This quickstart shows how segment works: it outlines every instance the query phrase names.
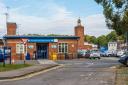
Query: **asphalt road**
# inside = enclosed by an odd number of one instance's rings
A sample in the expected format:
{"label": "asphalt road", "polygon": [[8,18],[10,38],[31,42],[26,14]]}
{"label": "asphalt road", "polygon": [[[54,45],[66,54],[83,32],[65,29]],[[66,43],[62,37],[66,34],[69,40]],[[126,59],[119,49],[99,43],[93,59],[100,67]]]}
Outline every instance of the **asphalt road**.
{"label": "asphalt road", "polygon": [[114,70],[115,69],[110,67],[120,64],[116,61],[118,60],[109,60],[103,59],[105,60],[72,60],[62,61],[58,61],[58,63],[66,65],[64,67],[54,70],[38,75],[31,78],[24,79],[22,80],[12,81],[0,82],[0,85],[114,85],[115,74]]}

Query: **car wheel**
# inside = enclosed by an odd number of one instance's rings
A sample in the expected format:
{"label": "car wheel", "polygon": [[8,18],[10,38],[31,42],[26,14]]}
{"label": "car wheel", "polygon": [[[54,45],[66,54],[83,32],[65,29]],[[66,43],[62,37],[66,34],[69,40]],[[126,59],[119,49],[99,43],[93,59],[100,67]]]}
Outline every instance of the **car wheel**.
{"label": "car wheel", "polygon": [[111,57],[111,54],[109,54],[108,57]]}
{"label": "car wheel", "polygon": [[100,57],[97,58],[100,59]]}

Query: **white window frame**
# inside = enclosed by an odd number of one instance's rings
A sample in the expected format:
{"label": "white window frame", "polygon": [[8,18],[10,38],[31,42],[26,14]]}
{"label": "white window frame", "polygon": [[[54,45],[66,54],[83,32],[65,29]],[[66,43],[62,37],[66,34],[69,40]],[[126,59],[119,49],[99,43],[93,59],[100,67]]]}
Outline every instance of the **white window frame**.
{"label": "white window frame", "polygon": [[16,46],[16,54],[20,54],[25,53],[25,47],[23,43],[17,43]]}
{"label": "white window frame", "polygon": [[[58,43],[58,53],[68,53],[68,43]],[[63,49],[63,47],[64,47],[64,48]],[[67,49],[67,50],[66,51],[66,49]]]}

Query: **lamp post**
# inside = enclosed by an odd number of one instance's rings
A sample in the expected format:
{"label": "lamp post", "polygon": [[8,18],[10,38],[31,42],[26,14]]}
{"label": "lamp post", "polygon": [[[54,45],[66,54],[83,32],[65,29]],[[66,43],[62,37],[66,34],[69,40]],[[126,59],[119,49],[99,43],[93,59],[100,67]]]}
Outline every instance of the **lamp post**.
{"label": "lamp post", "polygon": [[3,44],[4,44],[3,51],[3,67],[5,67],[5,46],[6,48],[5,38],[2,38]]}
{"label": "lamp post", "polygon": [[24,60],[24,64],[25,64],[27,53],[27,43],[28,39],[22,39],[22,41],[25,47]]}

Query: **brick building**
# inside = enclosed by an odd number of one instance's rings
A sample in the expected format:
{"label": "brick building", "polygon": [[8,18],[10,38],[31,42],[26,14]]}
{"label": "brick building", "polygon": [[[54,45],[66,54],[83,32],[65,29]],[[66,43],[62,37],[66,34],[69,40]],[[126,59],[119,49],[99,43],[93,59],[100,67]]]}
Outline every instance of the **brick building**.
{"label": "brick building", "polygon": [[84,26],[81,25],[81,21],[82,20],[78,19],[77,23],[77,27],[76,25],[74,31],[75,29],[75,36],[78,36],[79,37],[78,44],[78,50],[88,50],[92,49],[92,45],[86,45],[84,39],[85,38],[84,35],[85,37],[84,30]]}
{"label": "brick building", "polygon": [[78,49],[90,49],[90,46],[85,46],[84,43],[84,28],[81,24],[81,20],[79,19],[77,23],[77,26],[74,28],[75,34],[74,36],[28,36],[16,35],[16,30],[17,26],[16,23],[7,23],[7,35],[3,37],[6,39],[6,45],[10,47],[11,47],[12,51],[11,49],[12,58],[16,60],[24,59],[25,54],[29,53],[29,58],[28,57],[27,55],[26,59],[52,59],[53,59],[53,55],[54,56],[58,57],[56,58],[61,60],[66,59],[72,59],[77,58],[77,53]]}

